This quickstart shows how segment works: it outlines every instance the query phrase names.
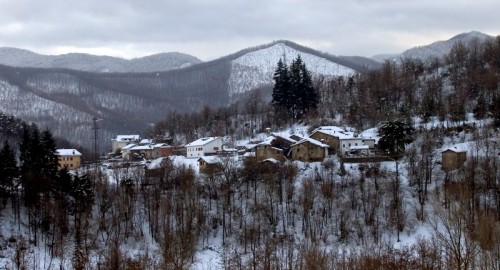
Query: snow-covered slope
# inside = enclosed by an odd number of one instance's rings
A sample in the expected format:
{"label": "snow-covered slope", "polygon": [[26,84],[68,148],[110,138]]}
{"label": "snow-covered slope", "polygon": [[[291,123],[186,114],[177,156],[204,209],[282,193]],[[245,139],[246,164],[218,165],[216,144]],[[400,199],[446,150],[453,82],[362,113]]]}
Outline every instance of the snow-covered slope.
{"label": "snow-covered slope", "polygon": [[450,52],[454,44],[460,42],[466,45],[470,43],[473,39],[478,39],[479,41],[483,41],[487,39],[492,39],[493,37],[483,33],[475,31],[471,31],[473,32],[459,34],[446,41],[438,41],[428,45],[416,47],[405,51],[400,55],[404,58],[414,58],[427,59],[433,57],[442,57]]}
{"label": "snow-covered slope", "polygon": [[270,47],[250,52],[236,59],[231,62],[231,72],[228,83],[229,85],[229,93],[230,97],[262,86],[271,84],[274,71],[280,58],[285,59],[288,66],[299,54],[309,70],[310,70],[313,76],[348,76],[357,72],[350,68],[341,65],[321,57],[299,51],[282,43],[278,43]]}

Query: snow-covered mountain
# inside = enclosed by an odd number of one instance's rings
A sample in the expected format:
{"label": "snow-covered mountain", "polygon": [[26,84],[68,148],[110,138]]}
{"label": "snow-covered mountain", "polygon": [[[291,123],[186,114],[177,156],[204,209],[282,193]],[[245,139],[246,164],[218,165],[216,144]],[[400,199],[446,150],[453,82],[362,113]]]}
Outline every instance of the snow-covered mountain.
{"label": "snow-covered mountain", "polygon": [[415,58],[426,59],[434,57],[442,57],[450,52],[452,48],[456,43],[460,42],[465,45],[469,44],[472,40],[477,39],[481,42],[487,39],[493,39],[493,37],[483,33],[475,31],[471,31],[473,32],[463,33],[455,36],[445,41],[438,41],[428,45],[424,46],[420,46],[407,50],[402,53],[402,58]]}
{"label": "snow-covered mountain", "polygon": [[93,72],[152,72],[165,71],[182,68],[196,64],[201,63],[201,60],[193,56],[177,52],[163,53],[148,56],[129,60],[121,58],[106,56],[101,56],[79,53],[73,53],[58,55],[42,55],[27,50],[5,47],[0,47],[0,64],[17,67],[54,68],[62,68]]}
{"label": "snow-covered mountain", "polygon": [[324,76],[328,77],[337,76],[349,76],[358,72],[353,69],[324,58],[309,53],[303,52],[288,46],[284,43],[277,43],[272,46],[247,53],[231,61],[231,73],[228,81],[229,87],[229,95],[231,97],[237,94],[241,94],[249,90],[257,88],[261,86],[272,84],[273,74],[280,58],[285,60],[288,65],[299,55],[306,65],[307,69],[311,72],[313,76]]}
{"label": "snow-covered mountain", "polygon": [[495,37],[476,31],[471,31],[471,32],[459,34],[447,40],[434,42],[430,44],[422,46],[418,46],[407,50],[400,54],[382,54],[371,57],[372,60],[382,61],[403,58],[416,58],[424,60],[437,57],[441,58],[449,53],[454,45],[459,42],[465,45],[467,45],[472,41],[476,39],[480,42],[482,42],[488,39],[492,39]]}

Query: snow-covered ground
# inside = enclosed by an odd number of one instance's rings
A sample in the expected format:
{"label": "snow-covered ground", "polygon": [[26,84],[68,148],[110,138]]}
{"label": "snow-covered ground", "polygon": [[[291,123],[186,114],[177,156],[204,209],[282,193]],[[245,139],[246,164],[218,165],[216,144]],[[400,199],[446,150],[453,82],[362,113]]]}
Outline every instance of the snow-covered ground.
{"label": "snow-covered ground", "polygon": [[[307,163],[296,161],[286,161],[297,169],[297,174],[294,180],[294,204],[300,208],[300,203],[307,181],[311,181],[319,194],[315,194],[311,219],[321,219],[320,210],[324,199],[320,192],[321,183],[327,179],[340,186],[335,196],[335,206],[340,207],[359,203],[361,188],[359,179],[363,176],[363,167],[376,167],[381,173],[378,180],[382,194],[378,212],[379,218],[387,218],[390,201],[390,183],[397,176],[401,183],[402,204],[405,217],[405,225],[397,240],[395,229],[388,227],[380,228],[379,242],[397,249],[403,249],[415,244],[422,239],[431,239],[437,229],[429,222],[433,214],[433,206],[430,202],[425,205],[426,220],[419,220],[414,216],[418,209],[417,192],[414,186],[410,186],[408,160],[404,157],[398,164],[398,175],[396,175],[396,163],[392,161],[375,164],[362,164],[354,163],[344,164],[345,174],[340,174],[341,162],[335,155],[322,162]],[[6,208],[2,210],[0,221],[0,269],[16,269],[16,253],[23,255],[29,269],[59,269],[60,264],[70,269],[72,265],[71,259],[74,245],[72,238],[66,241],[67,252],[64,258],[51,258],[44,242],[40,241],[36,247],[30,241],[33,236],[28,229],[27,213],[22,210],[22,222],[18,223],[9,202]],[[208,237],[198,242],[193,262],[189,269],[211,270],[224,268],[224,261],[233,247],[237,250],[237,239],[229,237],[230,242],[224,245],[221,228],[211,229]],[[349,237],[342,241],[338,240],[338,233],[329,233],[320,240],[320,247],[329,252],[340,252],[365,248],[373,244],[367,235],[361,242],[356,233],[363,230],[368,235],[370,226],[363,227],[362,210],[354,210],[347,217],[351,231]],[[477,134],[469,131],[457,131],[443,138],[433,152],[433,161],[439,160],[441,151],[449,147],[456,147],[469,150],[471,155],[478,154],[485,155],[484,144],[490,142],[494,144],[498,142],[499,132],[487,134],[487,138],[479,143],[476,139]],[[143,234],[130,237],[120,244],[120,250],[131,257],[137,258],[145,254],[158,260],[161,250],[158,243],[150,236],[148,223],[143,223],[140,230]],[[145,165],[150,169],[155,169],[160,167],[165,158],[159,158],[139,166],[102,168],[105,178],[110,184],[115,185],[122,179],[142,177]],[[204,175],[200,174],[197,159],[191,159],[181,156],[168,157],[175,166],[185,166],[193,169],[197,175],[197,181],[205,181]],[[305,243],[310,240],[304,236],[300,213],[295,215],[296,224],[287,228],[292,236],[294,243]],[[438,189],[444,177],[442,171],[436,166],[434,170],[434,180],[429,185],[429,195]],[[278,133],[288,135],[295,133],[306,136],[310,126],[296,125]],[[489,120],[476,120],[469,118],[467,124],[475,124],[480,134]],[[256,139],[265,139],[267,134],[256,134],[253,139],[245,139],[234,143],[237,145],[244,145]],[[258,200],[267,201],[265,183],[258,183],[261,194],[257,194]],[[367,177],[363,187],[372,193],[374,187],[373,178]],[[336,227],[339,217],[336,209],[331,220],[332,224],[327,224],[325,228]],[[376,127],[360,133],[366,136],[378,136]],[[104,255],[90,252],[90,262],[95,262]],[[436,122],[426,123],[426,129],[431,129],[445,124]],[[245,201],[244,195],[240,197],[235,196],[235,203]],[[279,234],[282,224],[281,220],[274,233]],[[422,136],[413,143],[423,145]],[[250,254],[241,254],[243,260],[247,260]],[[247,213],[244,219],[252,217],[255,213]],[[216,216],[215,209],[208,214]],[[281,211],[284,205],[276,204]],[[381,227],[389,224],[381,221]],[[241,159],[236,166],[242,167]],[[423,125],[416,120],[416,126]],[[137,209],[143,209],[136,205]]]}

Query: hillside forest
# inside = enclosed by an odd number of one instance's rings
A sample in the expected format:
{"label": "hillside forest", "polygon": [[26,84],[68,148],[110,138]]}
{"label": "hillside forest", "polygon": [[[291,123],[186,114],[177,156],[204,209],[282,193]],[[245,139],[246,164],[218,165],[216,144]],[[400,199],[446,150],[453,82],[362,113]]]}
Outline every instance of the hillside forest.
{"label": "hillside forest", "polygon": [[[321,162],[308,163],[287,161],[273,166],[250,159],[237,160],[231,157],[221,157],[222,172],[201,174],[186,164],[165,158],[155,168],[121,167],[106,169],[96,164],[76,174],[54,170],[54,163],[40,165],[45,154],[50,160],[56,145],[49,130],[39,132],[37,127],[24,125],[18,143],[2,143],[2,160],[19,160],[1,163],[2,170],[10,166],[10,173],[1,173],[0,265],[8,269],[500,269],[500,148],[498,144],[500,121],[500,36],[493,41],[457,43],[446,57],[423,60],[409,59],[386,61],[381,69],[349,77],[315,78],[313,83],[318,95],[317,106],[302,114],[279,113],[266,96],[266,89],[255,89],[244,100],[224,108],[205,107],[199,112],[183,113],[169,112],[165,119],[146,132],[158,141],[168,140],[176,146],[202,136],[225,136],[227,145],[234,146],[241,140],[254,140],[267,130],[295,132],[297,127],[306,127],[308,132],[321,125],[337,125],[362,131],[398,119],[414,126],[415,133],[399,157],[389,162],[375,163],[345,163],[335,154]],[[468,144],[472,154],[461,168],[450,172],[442,171],[439,164],[442,148],[459,143]],[[33,185],[32,179],[43,179],[43,185]]]}

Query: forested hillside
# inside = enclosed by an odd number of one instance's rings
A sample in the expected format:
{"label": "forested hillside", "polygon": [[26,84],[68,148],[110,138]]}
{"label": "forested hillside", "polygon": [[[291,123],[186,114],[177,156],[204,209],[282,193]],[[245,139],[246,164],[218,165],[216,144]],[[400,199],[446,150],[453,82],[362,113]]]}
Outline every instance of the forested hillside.
{"label": "forested hillside", "polygon": [[[171,112],[150,131],[158,139],[169,137],[176,146],[203,136],[224,136],[226,145],[232,147],[265,139],[267,130],[304,136],[320,125],[334,125],[360,132],[376,128],[387,150],[386,127],[395,120],[401,120],[410,131],[398,151],[389,151],[390,162],[351,163],[334,153],[321,162],[286,161],[282,163],[267,163],[227,156],[218,157],[221,172],[200,173],[197,160],[176,156],[151,161],[147,166],[118,165],[88,167],[72,176],[63,171],[55,174],[40,167],[40,154],[33,159],[27,157],[29,146],[41,148],[34,130],[24,131],[18,170],[8,178],[2,178],[3,207],[1,211],[0,266],[7,268],[48,269],[342,269],[500,269],[500,144],[500,37],[483,43],[457,44],[444,59],[419,60],[403,59],[399,62],[386,62],[381,70],[345,77],[319,79],[314,83],[319,99],[316,107],[295,118],[278,112],[258,91],[249,92],[243,104],[216,109],[205,106],[200,112],[183,113]],[[465,149],[467,158],[456,170],[442,170],[441,152],[450,148]],[[101,76],[95,83],[131,95],[133,91],[113,81],[119,74]],[[144,90],[154,82],[152,75],[144,74],[133,83],[145,83]],[[34,187],[32,175],[43,175],[43,185]]]}

